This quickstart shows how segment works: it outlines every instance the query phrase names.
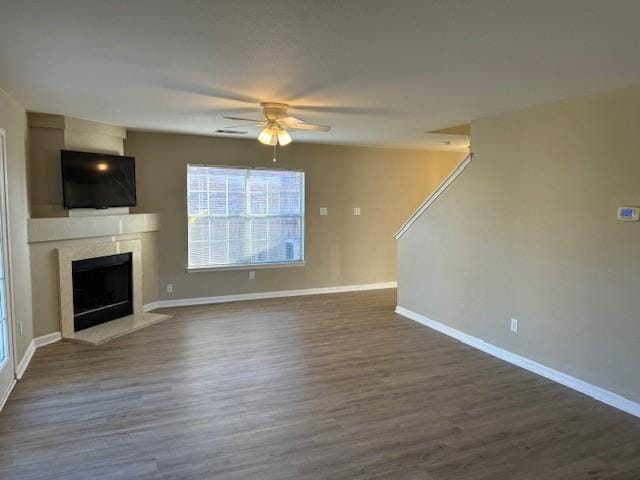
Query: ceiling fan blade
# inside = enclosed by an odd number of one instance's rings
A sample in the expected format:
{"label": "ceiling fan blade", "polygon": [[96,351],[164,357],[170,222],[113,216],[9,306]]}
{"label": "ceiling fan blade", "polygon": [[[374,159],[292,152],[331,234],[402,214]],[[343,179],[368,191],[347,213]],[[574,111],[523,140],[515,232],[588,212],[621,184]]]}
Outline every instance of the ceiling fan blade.
{"label": "ceiling fan blade", "polygon": [[304,122],[293,124],[287,124],[286,127],[292,129],[327,132],[330,131],[331,127],[327,125],[315,124]]}
{"label": "ceiling fan blade", "polygon": [[294,125],[300,123],[304,123],[304,120],[291,116],[286,116],[288,117],[279,118],[277,121],[282,124],[289,125]]}
{"label": "ceiling fan blade", "polygon": [[265,119],[256,119],[241,117],[228,116],[224,116],[223,118],[231,120],[243,121],[257,123],[263,123]]}
{"label": "ceiling fan blade", "polygon": [[261,123],[252,123],[248,124],[244,123],[246,124],[241,124],[224,126],[223,129],[228,129],[245,128],[249,128],[260,127],[264,125]]}
{"label": "ceiling fan blade", "polygon": [[306,122],[303,120],[292,116],[289,116],[278,119],[278,123],[286,127],[287,128],[304,130],[323,131],[330,131],[330,126],[326,125],[314,124]]}

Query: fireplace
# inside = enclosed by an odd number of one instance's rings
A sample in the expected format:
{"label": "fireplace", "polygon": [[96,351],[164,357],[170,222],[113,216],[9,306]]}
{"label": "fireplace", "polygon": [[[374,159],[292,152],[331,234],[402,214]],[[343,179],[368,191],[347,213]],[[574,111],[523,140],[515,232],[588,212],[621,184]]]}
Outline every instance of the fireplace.
{"label": "fireplace", "polygon": [[132,252],[124,253],[72,261],[73,315],[74,331],[79,331],[115,319],[134,313],[132,279]]}
{"label": "fireplace", "polygon": [[[82,244],[69,245],[57,249],[60,297],[60,324],[62,337],[68,340],[87,344],[96,345],[106,340],[145,326],[151,318],[167,317],[143,312],[142,248],[140,238],[131,238],[104,242],[88,241]],[[93,272],[94,269],[103,270],[101,273]],[[88,328],[94,324],[96,328]]]}

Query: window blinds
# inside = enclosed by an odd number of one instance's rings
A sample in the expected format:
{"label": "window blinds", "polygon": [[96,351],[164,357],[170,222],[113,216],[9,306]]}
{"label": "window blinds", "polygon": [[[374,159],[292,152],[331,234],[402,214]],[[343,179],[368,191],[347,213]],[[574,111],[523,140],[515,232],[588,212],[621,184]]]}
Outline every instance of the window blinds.
{"label": "window blinds", "polygon": [[264,170],[188,165],[187,170],[188,218],[188,263],[190,268],[227,267],[265,264],[302,262],[304,257],[304,173],[295,171]]}

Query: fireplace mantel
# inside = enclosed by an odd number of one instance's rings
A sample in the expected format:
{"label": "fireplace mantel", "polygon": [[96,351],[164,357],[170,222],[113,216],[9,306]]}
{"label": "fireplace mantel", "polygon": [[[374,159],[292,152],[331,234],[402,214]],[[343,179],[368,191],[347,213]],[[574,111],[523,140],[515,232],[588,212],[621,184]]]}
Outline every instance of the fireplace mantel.
{"label": "fireplace mantel", "polygon": [[160,227],[159,214],[143,213],[141,214],[109,215],[42,218],[33,218],[28,220],[28,239],[29,243],[49,242],[84,238],[103,237],[158,231]]}

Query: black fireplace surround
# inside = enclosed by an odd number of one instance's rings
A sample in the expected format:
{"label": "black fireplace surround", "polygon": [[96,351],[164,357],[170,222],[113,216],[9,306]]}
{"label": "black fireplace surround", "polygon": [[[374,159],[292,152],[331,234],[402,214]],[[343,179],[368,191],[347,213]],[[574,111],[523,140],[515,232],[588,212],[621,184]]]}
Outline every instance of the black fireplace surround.
{"label": "black fireplace surround", "polygon": [[72,262],[73,290],[74,322],[75,332],[133,313],[132,284],[132,253],[127,253],[94,258]]}

